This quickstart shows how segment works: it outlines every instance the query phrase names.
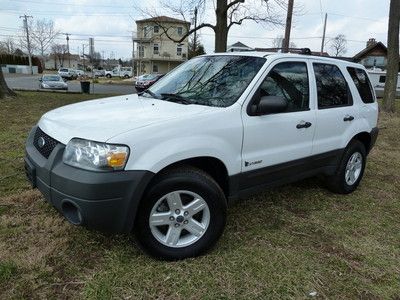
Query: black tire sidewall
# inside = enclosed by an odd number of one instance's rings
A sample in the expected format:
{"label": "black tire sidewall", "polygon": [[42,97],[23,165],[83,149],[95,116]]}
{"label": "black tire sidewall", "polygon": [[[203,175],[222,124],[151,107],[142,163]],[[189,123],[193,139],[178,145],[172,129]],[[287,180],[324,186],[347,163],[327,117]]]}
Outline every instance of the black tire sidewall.
{"label": "black tire sidewall", "polygon": [[[366,153],[365,146],[361,142],[357,141],[352,141],[346,148],[340,165],[338,174],[340,182],[341,187],[344,193],[350,193],[357,189],[358,186],[363,177],[364,172],[366,164]],[[350,185],[347,184],[345,176],[347,164],[351,156],[357,152],[361,153],[362,157],[362,167],[361,172],[357,180],[354,184]]]}
{"label": "black tire sidewall", "polygon": [[[142,201],[137,214],[135,225],[135,231],[137,239],[146,252],[155,257],[170,260],[174,260],[197,256],[209,250],[216,242],[221,235],[225,226],[226,218],[226,200],[221,190],[215,182],[206,176],[204,176],[200,173],[193,172],[181,172],[177,171],[165,176],[153,186],[150,189]],[[169,193],[178,190],[188,190],[201,196],[207,203],[210,213],[210,222],[206,231],[202,237],[192,245],[180,248],[173,248],[165,246],[156,239],[151,232],[148,220],[151,211],[156,202],[162,197]]]}

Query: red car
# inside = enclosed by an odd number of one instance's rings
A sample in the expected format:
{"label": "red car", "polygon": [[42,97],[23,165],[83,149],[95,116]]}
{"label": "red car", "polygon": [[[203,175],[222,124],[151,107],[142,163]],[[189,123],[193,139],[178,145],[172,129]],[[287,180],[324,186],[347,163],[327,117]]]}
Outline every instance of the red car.
{"label": "red car", "polygon": [[148,74],[150,75],[146,75],[139,77],[139,78],[135,83],[135,87],[137,91],[137,92],[141,92],[147,89],[165,75],[163,74]]}

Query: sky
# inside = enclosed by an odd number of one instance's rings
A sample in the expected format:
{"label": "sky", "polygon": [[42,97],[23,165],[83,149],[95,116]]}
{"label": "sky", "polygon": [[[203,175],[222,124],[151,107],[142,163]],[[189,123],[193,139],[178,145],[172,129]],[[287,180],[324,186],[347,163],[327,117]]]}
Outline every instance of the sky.
{"label": "sky", "polygon": [[[132,36],[136,29],[135,20],[144,18],[143,9],[154,9],[161,14],[176,17],[167,10],[160,9],[160,0],[115,0],[111,1],[107,0],[0,0],[0,40],[5,40],[9,35],[17,40],[21,34],[22,20],[20,16],[25,14],[32,16],[33,20],[42,19],[53,20],[56,27],[61,33],[57,38],[55,42],[66,44],[65,33],[70,33],[70,50],[72,54],[82,53],[82,48],[88,49],[88,37],[94,37],[95,50],[101,53],[104,58],[117,58],[130,59],[132,54]],[[294,16],[291,36],[291,40],[298,48],[307,47],[315,51],[319,51],[321,47],[324,13],[328,14],[326,37],[328,41],[325,50],[332,53],[330,47],[329,40],[340,34],[344,34],[347,39],[347,53],[343,56],[352,56],[365,48],[367,39],[373,38],[386,44],[389,7],[389,0],[294,0],[298,11]],[[267,26],[248,21],[239,26],[233,26],[229,32],[228,45],[239,41],[251,47],[272,47],[273,39],[284,34],[284,28],[280,26]],[[207,27],[199,31],[200,38],[205,47],[207,53],[212,53],[214,49],[214,35],[212,30]],[[213,24],[212,4],[205,14],[203,20]]]}

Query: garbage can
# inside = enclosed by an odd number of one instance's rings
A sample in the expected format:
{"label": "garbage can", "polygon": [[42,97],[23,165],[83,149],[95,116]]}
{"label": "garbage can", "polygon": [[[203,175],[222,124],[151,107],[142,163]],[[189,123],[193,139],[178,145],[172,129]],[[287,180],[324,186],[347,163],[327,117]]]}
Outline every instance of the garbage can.
{"label": "garbage can", "polygon": [[80,82],[81,86],[81,91],[82,93],[86,93],[89,94],[90,92],[90,81],[82,81]]}

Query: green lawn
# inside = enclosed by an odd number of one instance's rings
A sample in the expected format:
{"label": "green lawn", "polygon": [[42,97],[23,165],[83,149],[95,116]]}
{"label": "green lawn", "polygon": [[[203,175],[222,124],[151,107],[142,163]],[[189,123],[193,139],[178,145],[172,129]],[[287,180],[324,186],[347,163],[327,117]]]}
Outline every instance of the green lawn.
{"label": "green lawn", "polygon": [[203,257],[177,262],[160,262],[141,254],[130,236],[108,236],[70,225],[51,206],[44,202],[39,192],[30,190],[23,173],[24,143],[29,130],[44,112],[56,107],[97,96],[36,93],[19,93],[16,99],[0,100],[0,299],[43,298],[135,299],[139,298],[180,299],[209,299],[213,298],[264,299],[310,298],[310,292],[317,292],[316,298],[367,299],[400,299],[400,112],[392,115],[381,114],[380,121],[381,133],[376,147],[371,153],[363,182],[355,193],[347,196],[335,195],[325,190],[317,178],[267,191],[263,194],[240,202],[229,209],[228,223],[224,235],[213,251]]}

